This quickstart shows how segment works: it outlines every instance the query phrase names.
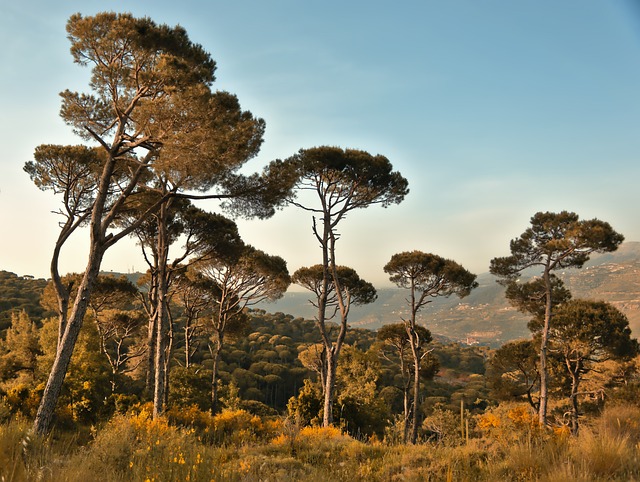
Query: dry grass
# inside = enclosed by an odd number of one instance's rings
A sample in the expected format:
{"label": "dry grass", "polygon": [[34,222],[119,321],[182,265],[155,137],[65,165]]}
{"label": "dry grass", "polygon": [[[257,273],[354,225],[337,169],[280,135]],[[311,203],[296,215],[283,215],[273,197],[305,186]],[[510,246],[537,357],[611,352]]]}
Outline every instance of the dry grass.
{"label": "dry grass", "polygon": [[[344,481],[545,481],[640,480],[640,408],[625,406],[606,412],[583,429],[578,438],[539,431],[521,409],[505,408],[478,422],[485,432],[455,446],[429,443],[412,446],[390,445],[375,441],[366,442],[355,440],[337,429],[301,428],[290,424],[259,419],[239,412],[230,412],[217,419],[199,419],[197,430],[183,420],[180,426],[171,425],[166,420],[152,421],[144,410],[139,413],[116,417],[95,433],[92,442],[83,446],[59,438],[49,440],[27,439],[27,426],[14,421],[0,426],[0,481],[38,480],[93,481],[98,473],[104,481],[310,481],[321,480]],[[216,439],[224,433],[232,440],[221,444]],[[207,424],[216,437],[202,437],[207,433]]]}

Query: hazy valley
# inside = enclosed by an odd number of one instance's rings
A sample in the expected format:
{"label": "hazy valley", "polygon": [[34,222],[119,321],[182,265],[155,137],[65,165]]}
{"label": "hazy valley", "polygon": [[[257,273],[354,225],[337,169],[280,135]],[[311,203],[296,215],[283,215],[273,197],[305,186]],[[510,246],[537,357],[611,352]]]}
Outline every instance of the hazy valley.
{"label": "hazy valley", "polygon": [[[419,322],[438,335],[466,343],[477,343],[498,346],[508,341],[530,335],[527,326],[528,316],[519,312],[509,305],[504,296],[504,290],[490,273],[478,274],[479,287],[466,298],[436,299],[419,313]],[[594,256],[582,269],[574,269],[557,273],[576,298],[585,298],[610,302],[628,316],[632,330],[637,337],[640,333],[640,242],[626,242],[614,253]],[[408,315],[405,299],[406,293],[401,289],[387,288],[378,290],[378,299],[370,305],[353,307],[350,316],[350,326],[375,330],[385,324],[396,322]],[[268,312],[281,312],[309,319],[314,318],[314,309],[309,302],[309,293],[291,291],[275,303],[264,303],[258,306]]]}

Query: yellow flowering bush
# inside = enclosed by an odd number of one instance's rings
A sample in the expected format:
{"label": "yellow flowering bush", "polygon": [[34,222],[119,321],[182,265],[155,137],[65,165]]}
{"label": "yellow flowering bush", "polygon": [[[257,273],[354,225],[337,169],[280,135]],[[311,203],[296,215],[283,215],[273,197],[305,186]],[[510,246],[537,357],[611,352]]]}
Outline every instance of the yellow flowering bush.
{"label": "yellow flowering bush", "polygon": [[476,417],[476,425],[480,432],[488,438],[496,441],[508,443],[510,442],[531,440],[533,438],[539,438],[545,434],[539,423],[537,415],[528,405],[520,404],[501,404]]}
{"label": "yellow flowering bush", "polygon": [[241,444],[256,441],[263,436],[265,429],[261,418],[242,409],[232,410],[227,409],[213,416],[213,423],[212,434],[214,442],[225,444]]}
{"label": "yellow flowering bush", "polygon": [[327,427],[307,426],[297,431],[290,430],[282,433],[272,439],[271,444],[275,446],[283,446],[287,445],[291,447],[295,445],[319,448],[337,445],[354,440],[348,435],[343,433],[339,428],[332,426]]}
{"label": "yellow flowering bush", "polygon": [[174,407],[167,411],[166,415],[170,424],[185,427],[193,428],[199,433],[206,433],[210,431],[214,424],[214,417],[208,412],[200,410],[197,405],[191,405],[186,407]]}
{"label": "yellow flowering bush", "polygon": [[117,415],[102,429],[98,432],[90,448],[91,457],[84,463],[87,474],[107,474],[115,480],[148,480],[153,481],[176,480],[203,480],[205,468],[202,446],[194,436],[193,431],[170,425],[167,418],[163,417],[152,419],[151,414],[145,407],[141,407],[138,412],[127,415]]}

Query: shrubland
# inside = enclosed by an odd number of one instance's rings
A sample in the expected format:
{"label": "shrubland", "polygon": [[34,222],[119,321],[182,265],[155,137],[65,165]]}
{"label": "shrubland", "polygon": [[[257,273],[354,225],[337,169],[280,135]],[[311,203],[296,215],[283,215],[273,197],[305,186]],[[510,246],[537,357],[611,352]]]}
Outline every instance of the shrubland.
{"label": "shrubland", "polygon": [[[383,481],[394,480],[497,480],[512,481],[535,480],[560,481],[577,480],[636,480],[640,475],[640,406],[614,403],[592,418],[578,437],[571,436],[568,430],[552,430],[538,426],[536,413],[524,404],[505,404],[469,418],[469,432],[461,436],[458,423],[443,423],[441,437],[410,445],[397,444],[386,438],[355,438],[336,427],[302,426],[285,417],[260,417],[243,410],[226,409],[214,416],[194,408],[154,420],[150,416],[150,406],[137,406],[94,427],[85,436],[57,429],[47,439],[31,435],[26,420],[6,417],[0,428],[0,477],[4,480],[56,480],[76,481],[93,480],[97,473],[103,481],[149,480],[166,481],[351,480]],[[434,423],[426,418],[422,434]]]}
{"label": "shrubland", "polygon": [[[47,321],[37,324],[38,341],[35,367],[14,379],[3,374],[0,408],[0,476],[5,480],[91,480],[98,472],[103,480],[412,480],[632,480],[640,476],[640,410],[635,362],[603,364],[600,374],[589,379],[592,388],[601,387],[606,399],[585,397],[579,435],[572,437],[566,415],[570,407],[562,380],[555,386],[549,427],[540,427],[535,410],[520,393],[495,384],[495,368],[485,373],[496,352],[487,348],[432,342],[432,353],[439,361],[438,373],[425,381],[420,406],[422,418],[416,445],[403,444],[402,397],[396,366],[380,355],[375,333],[364,330],[350,330],[337,379],[338,392],[334,426],[321,428],[322,395],[309,356],[298,356],[318,342],[311,322],[287,315],[252,312],[250,332],[230,342],[222,352],[220,411],[210,411],[210,382],[206,349],[197,350],[188,369],[177,362],[183,357],[178,348],[171,370],[169,408],[164,416],[154,420],[136,371],[122,376],[113,393],[108,378],[108,364],[95,344],[97,333],[87,322],[57,412],[54,429],[47,438],[34,435],[30,427],[55,338]],[[24,341],[33,343],[34,332],[25,330]]]}

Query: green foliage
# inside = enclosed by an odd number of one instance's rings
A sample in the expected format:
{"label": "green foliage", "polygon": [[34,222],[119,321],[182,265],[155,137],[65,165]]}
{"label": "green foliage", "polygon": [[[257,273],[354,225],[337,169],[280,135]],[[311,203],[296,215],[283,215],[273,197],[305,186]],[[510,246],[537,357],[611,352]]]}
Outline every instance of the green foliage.
{"label": "green foliage", "polygon": [[289,169],[297,174],[300,185],[317,184],[325,186],[321,190],[331,191],[333,207],[346,203],[347,210],[366,207],[372,204],[379,203],[385,206],[400,203],[408,192],[408,182],[397,172],[392,171],[392,165],[386,157],[379,155],[373,156],[364,151],[323,146],[307,149],[303,149],[282,163],[273,163],[280,166],[279,172],[285,172]]}
{"label": "green foliage", "polygon": [[203,370],[197,366],[193,366],[188,368],[182,367],[174,367],[171,371],[171,380],[169,396],[169,405],[177,408],[195,405],[202,410],[208,410],[211,406],[211,370]]}
{"label": "green foliage", "polygon": [[348,345],[344,345],[341,357],[341,361],[338,367],[336,385],[338,395],[334,407],[334,420],[348,433],[355,436],[369,436],[376,434],[381,437],[390,417],[389,408],[379,396],[377,383],[380,370],[380,361],[374,351],[364,352]]}
{"label": "green foliage", "polygon": [[[88,322],[84,324],[77,343],[63,387],[58,406],[58,416],[63,418],[68,414],[74,421],[85,424],[97,422],[109,409],[105,402],[111,394],[110,385],[110,368],[105,358],[100,351],[100,339],[94,322]],[[43,327],[40,331],[40,342],[42,349],[42,355],[38,357],[38,375],[43,379],[49,371],[56,355],[57,339],[58,334],[57,319],[51,318],[44,321]]]}
{"label": "green foliage", "polygon": [[533,394],[536,390],[539,379],[537,364],[538,358],[536,349],[533,340],[520,340],[507,343],[495,351],[488,363],[488,371],[487,378],[491,386],[492,397],[501,400],[516,400],[524,398],[534,407]]}
{"label": "green foliage", "polygon": [[[521,282],[514,280],[506,280],[502,282],[506,287],[505,296],[510,303],[523,313],[533,315],[533,317],[528,326],[531,331],[538,332],[543,328],[546,303],[546,287],[543,278],[538,277],[526,282]],[[571,292],[565,287],[563,281],[552,273],[549,276],[551,303],[553,308],[570,300],[572,296]]]}
{"label": "green foliage", "polygon": [[638,354],[638,343],[636,339],[632,338],[627,317],[611,304],[585,300],[573,300],[564,304],[557,309],[551,324],[551,341],[552,349],[560,351],[565,354],[573,360],[580,359],[584,362],[597,362],[609,357],[622,358],[630,358]]}
{"label": "green foliage", "polygon": [[11,325],[7,331],[4,340],[0,339],[0,390],[9,388],[18,385],[33,385],[35,377],[37,357],[40,353],[40,347],[37,327],[31,320],[26,312],[13,313],[11,319]]}
{"label": "green foliage", "polygon": [[321,421],[323,406],[323,396],[319,387],[308,379],[305,379],[303,387],[299,391],[297,396],[290,398],[287,407],[288,414],[299,426],[318,425]]}
{"label": "green foliage", "polygon": [[588,220],[580,220],[577,214],[565,211],[559,213],[539,212],[530,219],[531,225],[519,238],[512,240],[510,244],[511,256],[491,260],[490,272],[502,278],[515,279],[526,267],[539,266],[547,270],[552,270],[571,267],[576,268],[581,268],[593,252],[608,252],[615,251],[624,239],[622,235],[614,231],[608,223],[596,219]]}
{"label": "green foliage", "polygon": [[12,313],[18,313],[24,310],[30,318],[35,322],[39,322],[46,313],[44,308],[40,305],[39,301],[47,281],[40,279],[35,279],[30,276],[18,276],[13,273],[5,271],[0,271],[0,334],[10,325]]}
{"label": "green foliage", "polygon": [[411,290],[420,296],[413,307],[418,309],[429,301],[430,297],[442,296],[446,297],[454,294],[460,297],[465,297],[477,286],[476,275],[469,272],[457,263],[434,254],[424,253],[420,251],[396,253],[385,266],[384,271],[390,275],[390,281],[402,288]]}
{"label": "green foliage", "polygon": [[[344,299],[349,299],[351,304],[355,305],[372,303],[377,297],[376,291],[372,284],[360,278],[356,271],[351,268],[344,266],[336,266],[338,281]],[[307,289],[316,295],[317,297],[321,295],[323,288],[323,282],[324,270],[322,265],[313,265],[313,266],[300,268],[293,274],[292,278],[293,282]],[[336,285],[333,281],[329,281],[328,287],[326,305],[335,308],[338,304],[338,294],[336,291]]]}

